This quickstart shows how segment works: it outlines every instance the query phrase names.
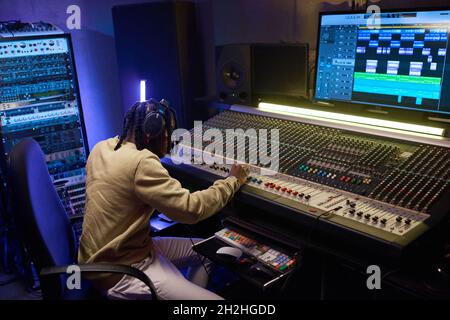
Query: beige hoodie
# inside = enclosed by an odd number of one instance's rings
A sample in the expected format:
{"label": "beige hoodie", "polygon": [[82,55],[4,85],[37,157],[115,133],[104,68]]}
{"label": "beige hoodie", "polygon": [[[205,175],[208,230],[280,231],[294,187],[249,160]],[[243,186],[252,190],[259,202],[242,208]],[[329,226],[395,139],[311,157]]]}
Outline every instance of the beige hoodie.
{"label": "beige hoodie", "polygon": [[[151,255],[152,243],[150,233],[149,220],[155,209],[164,213],[167,217],[182,223],[193,224],[211,216],[223,208],[239,188],[239,183],[235,177],[229,177],[223,180],[219,180],[206,190],[191,193],[186,189],[175,179],[171,178],[157,156],[148,150],[137,150],[135,144],[128,142],[124,142],[119,150],[113,151],[119,139],[115,137],[98,143],[93,149],[87,161],[86,200],[83,228],[78,256],[78,263],[95,263],[100,262],[130,265],[138,262]],[[116,276],[107,276],[101,287],[111,287],[121,278]]]}

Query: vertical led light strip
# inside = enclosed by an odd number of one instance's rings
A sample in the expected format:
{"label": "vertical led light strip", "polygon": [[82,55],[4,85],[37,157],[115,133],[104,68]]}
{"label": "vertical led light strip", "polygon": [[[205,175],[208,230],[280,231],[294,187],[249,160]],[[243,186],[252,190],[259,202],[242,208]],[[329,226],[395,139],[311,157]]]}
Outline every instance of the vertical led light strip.
{"label": "vertical led light strip", "polygon": [[264,111],[303,116],[310,116],[325,119],[356,123],[374,126],[401,130],[434,135],[439,136],[443,136],[445,132],[445,129],[412,124],[371,118],[323,111],[303,108],[260,102],[257,109]]}
{"label": "vertical led light strip", "polygon": [[146,101],[146,80],[140,80],[140,102],[142,102]]}

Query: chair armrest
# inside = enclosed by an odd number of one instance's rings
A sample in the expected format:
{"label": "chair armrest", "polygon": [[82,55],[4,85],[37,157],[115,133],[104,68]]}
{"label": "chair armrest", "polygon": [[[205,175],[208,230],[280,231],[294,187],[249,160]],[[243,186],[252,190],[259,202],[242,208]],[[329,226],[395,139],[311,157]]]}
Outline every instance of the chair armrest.
{"label": "chair armrest", "polygon": [[[153,300],[157,300],[156,289],[152,281],[148,277],[145,273],[138,269],[130,266],[124,265],[115,264],[99,263],[92,263],[88,264],[77,264],[77,265],[82,273],[111,273],[128,275],[136,278],[141,281],[150,289]],[[55,275],[67,273],[67,269],[70,265],[64,266],[47,267],[42,269],[39,275],[44,277],[47,276]]]}

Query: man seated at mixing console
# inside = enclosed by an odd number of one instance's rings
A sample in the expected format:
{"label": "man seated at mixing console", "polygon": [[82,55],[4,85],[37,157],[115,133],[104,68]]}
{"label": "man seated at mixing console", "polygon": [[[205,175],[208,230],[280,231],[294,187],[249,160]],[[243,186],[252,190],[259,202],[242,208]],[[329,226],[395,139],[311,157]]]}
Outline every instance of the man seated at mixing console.
{"label": "man seated at mixing console", "polygon": [[[221,297],[205,289],[208,279],[209,262],[202,265],[201,258],[194,253],[191,240],[186,238],[150,237],[149,220],[155,209],[162,212],[170,218],[178,222],[192,224],[209,217],[221,210],[245,181],[249,170],[241,165],[233,165],[229,178],[217,181],[208,189],[192,193],[182,187],[178,181],[170,177],[160,160],[170,149],[170,136],[176,126],[175,114],[165,100],[157,101],[153,99],[142,103],[136,103],[125,115],[122,135],[98,143],[93,149],[88,159],[87,166],[86,207],[78,259],[80,263],[108,262],[135,266],[147,274],[156,287],[158,299],[221,299]],[[128,276],[103,275],[94,279],[95,284],[106,292],[109,298],[150,298],[150,291],[141,281]],[[189,267],[188,281],[178,269]]]}

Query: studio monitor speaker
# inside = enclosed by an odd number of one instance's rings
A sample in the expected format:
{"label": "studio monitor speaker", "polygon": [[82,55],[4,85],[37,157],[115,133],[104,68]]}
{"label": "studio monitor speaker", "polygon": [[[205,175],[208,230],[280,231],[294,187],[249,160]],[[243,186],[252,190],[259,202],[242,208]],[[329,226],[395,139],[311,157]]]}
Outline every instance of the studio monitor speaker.
{"label": "studio monitor speaker", "polygon": [[249,105],[251,102],[251,45],[239,44],[234,44],[230,45],[216,46],[216,91],[219,100],[229,104],[245,104]]}
{"label": "studio monitor speaker", "polygon": [[260,101],[291,101],[308,98],[308,54],[309,48],[307,43],[284,43],[230,44],[216,47],[216,81],[217,97],[219,101],[229,104],[256,105]]}

